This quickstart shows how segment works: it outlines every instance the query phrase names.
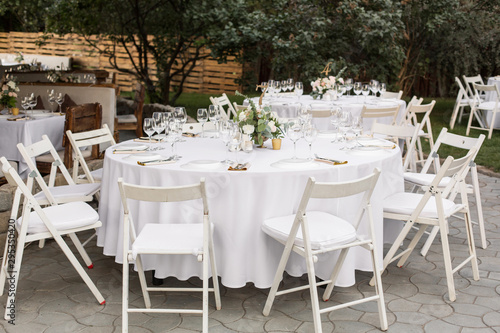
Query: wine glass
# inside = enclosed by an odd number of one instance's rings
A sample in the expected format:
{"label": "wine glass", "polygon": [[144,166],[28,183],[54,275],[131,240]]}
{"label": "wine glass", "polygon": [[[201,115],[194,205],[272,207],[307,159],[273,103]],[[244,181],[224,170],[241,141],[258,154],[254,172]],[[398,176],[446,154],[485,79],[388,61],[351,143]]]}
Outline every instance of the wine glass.
{"label": "wine glass", "polygon": [[287,129],[286,133],[288,137],[294,144],[294,154],[292,158],[292,160],[296,160],[298,159],[296,153],[296,143],[302,136],[302,126],[298,123],[291,123],[287,128]]}
{"label": "wine glass", "polygon": [[54,111],[53,109],[53,106],[55,102],[56,96],[54,89],[49,89],[47,90],[48,98],[48,102],[49,102],[51,106],[50,108],[52,115]]}
{"label": "wine glass", "polygon": [[225,159],[220,163],[224,163],[229,164],[233,161],[228,160],[228,149],[229,149],[228,145],[234,133],[234,126],[232,122],[227,120],[224,120],[220,122],[220,126],[219,131],[220,137],[223,142],[225,146],[225,152],[226,150]]}
{"label": "wine glass", "polygon": [[282,80],[280,83],[281,88],[283,92],[286,92],[288,88],[288,85],[287,80]]}
{"label": "wine glass", "polygon": [[309,124],[312,119],[312,109],[310,105],[304,105],[299,108],[299,120],[301,125]]}
{"label": "wine glass", "polygon": [[348,95],[350,95],[350,91],[352,90],[353,86],[353,79],[351,78],[347,78],[345,81],[345,87]]}
{"label": "wine glass", "polygon": [[332,143],[338,141],[339,121],[339,115],[341,111],[342,113],[342,107],[338,106],[335,106],[330,109],[331,116],[330,119],[330,121],[334,128],[334,132],[335,130],[337,134],[333,140],[331,141]]}
{"label": "wine glass", "polygon": [[363,118],[360,116],[356,116],[352,118],[352,126],[351,130],[353,131],[355,135],[356,145],[359,145],[358,140],[359,135],[362,133],[363,127]]}
{"label": "wine glass", "polygon": [[204,137],[204,126],[208,119],[208,110],[205,108],[201,108],[197,110],[197,118],[198,122],[202,124],[202,133],[201,137]]}
{"label": "wine glass", "polygon": [[368,94],[369,96],[370,90],[370,86],[368,84],[364,84],[362,87],[361,93],[362,93],[364,97],[365,95],[365,101],[366,101]]}
{"label": "wine glass", "polygon": [[55,99],[55,100],[58,105],[59,113],[62,113],[62,104],[64,100],[64,95],[61,93],[57,93]]}
{"label": "wine glass", "polygon": [[309,144],[309,159],[311,160],[313,159],[312,148],[312,144],[316,139],[318,135],[318,131],[314,125],[310,125],[308,126],[307,126],[304,132],[304,137],[305,141]]}
{"label": "wine glass", "polygon": [[[187,120],[187,113],[184,107],[175,107],[174,109],[173,116],[175,121],[179,123],[179,126],[182,134],[183,127]],[[185,140],[181,140],[179,141],[183,141]]]}
{"label": "wine glass", "polygon": [[340,149],[345,149],[346,147],[345,142],[346,144],[346,136],[349,129],[351,128],[352,124],[352,117],[351,113],[347,110],[342,110],[339,114],[339,130],[341,134],[342,138],[341,138],[343,143],[344,141],[344,146]]}
{"label": "wine glass", "polygon": [[182,157],[178,155],[177,156],[175,145],[176,142],[180,141],[180,138],[182,134],[182,124],[178,121],[177,121],[173,117],[168,123],[168,128],[167,141],[171,143],[172,156],[170,157],[174,160],[178,160]]}
{"label": "wine glass", "polygon": [[371,80],[370,83],[370,90],[371,90],[373,95],[376,96],[376,95],[379,90],[379,82],[375,80]]}
{"label": "wine glass", "polygon": [[273,90],[275,94],[276,94],[278,98],[279,97],[278,94],[280,93],[281,89],[280,81],[274,81],[273,84]]}
{"label": "wine glass", "polygon": [[155,131],[158,135],[158,142],[161,142],[160,133],[164,131],[166,126],[163,114],[163,112],[153,112],[152,119],[153,117],[153,127]]}
{"label": "wine glass", "polygon": [[31,110],[32,117],[34,117],[34,112],[33,110],[36,105],[37,105],[37,101],[36,97],[34,93],[32,93],[28,95],[28,103]]}
{"label": "wine glass", "polygon": [[354,82],[353,89],[354,92],[358,97],[359,95],[362,91],[362,86],[363,86],[361,82],[356,82],[355,84]]}
{"label": "wine glass", "polygon": [[381,83],[379,88],[380,96],[381,98],[383,94],[387,91],[387,87],[386,83]]}
{"label": "wine glass", "polygon": [[270,97],[274,92],[274,82],[276,81],[272,80],[269,80],[267,83],[268,90],[267,91],[269,94]]}
{"label": "wine glass", "polygon": [[303,92],[303,83],[301,82],[296,82],[295,85],[295,93],[298,97],[298,100],[300,100],[300,96],[302,96]]}
{"label": "wine glass", "polygon": [[24,111],[25,116],[27,117],[28,115],[26,110],[29,108],[29,100],[28,96],[21,98],[21,105]]}
{"label": "wine glass", "polygon": [[220,118],[220,111],[218,106],[216,105],[210,105],[208,111],[208,115],[210,122],[213,122],[215,126],[216,130],[215,136],[217,136],[218,128],[218,121]]}
{"label": "wine glass", "polygon": [[294,82],[293,78],[289,78],[285,81],[287,81],[287,89],[291,92],[293,90],[294,86]]}
{"label": "wine glass", "polygon": [[229,148],[231,152],[235,152],[235,159],[237,164],[239,164],[238,152],[241,148],[242,140],[242,136],[241,129],[238,127],[233,127],[233,130],[230,137],[229,143]]}
{"label": "wine glass", "polygon": [[146,134],[147,134],[149,141],[150,144],[151,142],[151,136],[155,131],[154,127],[154,123],[153,118],[144,118],[143,125],[143,129]]}

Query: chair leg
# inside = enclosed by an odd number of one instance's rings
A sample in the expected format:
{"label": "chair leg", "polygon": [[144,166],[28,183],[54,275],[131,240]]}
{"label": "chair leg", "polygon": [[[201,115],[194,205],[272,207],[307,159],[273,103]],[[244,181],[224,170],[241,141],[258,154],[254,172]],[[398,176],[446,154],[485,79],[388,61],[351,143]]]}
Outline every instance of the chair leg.
{"label": "chair leg", "polygon": [[439,230],[441,238],[443,254],[444,263],[448,289],[450,302],[454,302],[456,299],[456,294],[455,290],[453,274],[452,265],[447,233],[444,227],[444,223],[440,222],[441,226]]}
{"label": "chair leg", "polygon": [[468,122],[466,131],[466,135],[469,136],[470,131],[472,123],[472,121],[475,115],[476,110],[475,106],[471,108],[471,112],[470,113]]}
{"label": "chair leg", "polygon": [[438,226],[434,226],[431,231],[429,235],[420,252],[422,256],[424,256],[425,257],[437,234],[439,230],[439,228]]}
{"label": "chair leg", "polygon": [[129,293],[129,267],[128,254],[123,258],[122,271],[122,333],[128,333],[128,315]]}
{"label": "chair leg", "polygon": [[[25,243],[25,235],[19,235],[17,238],[17,244],[16,251],[14,259],[15,260],[14,265],[12,272],[15,272],[9,277],[7,277],[8,290],[6,307],[5,308],[4,319],[7,320],[14,319],[10,317],[10,312],[12,309],[12,305],[16,306],[15,305],[15,299],[17,291],[17,287],[19,278]],[[15,306],[13,310],[15,312]]]}
{"label": "chair leg", "polygon": [[376,294],[380,297],[377,301],[379,316],[380,323],[382,331],[386,331],[388,328],[387,316],[386,312],[385,301],[380,271],[378,269],[378,262],[375,244],[371,244],[372,250],[370,251],[371,253],[373,267],[375,282],[375,288]]}
{"label": "chair leg", "polygon": [[480,279],[476,252],[474,239],[472,225],[469,212],[466,212],[464,215],[465,224],[467,232],[468,245],[469,249],[469,253],[472,258],[471,261],[473,276],[474,280],[477,281]]}
{"label": "chair leg", "polygon": [[475,165],[471,168],[472,178],[472,183],[476,204],[478,219],[478,223],[480,232],[481,244],[483,249],[487,249],[487,242],[485,232],[484,219],[481,200],[478,179],[477,171],[477,167]]}
{"label": "chair leg", "polygon": [[413,251],[418,242],[421,238],[425,232],[427,228],[427,225],[420,225],[417,232],[411,241],[407,248],[408,250],[400,259],[397,264],[398,267],[402,267]]}
{"label": "chair leg", "polygon": [[151,308],[151,302],[148,290],[147,289],[147,283],[142,263],[141,254],[138,254],[136,260],[136,264],[139,278],[145,304],[145,306],[147,309]]}
{"label": "chair leg", "polygon": [[425,162],[423,155],[423,150],[422,146],[421,139],[419,136],[417,139],[416,145],[417,143],[417,159],[416,163],[420,163],[422,167]]}
{"label": "chair leg", "polygon": [[216,265],[215,253],[214,252],[213,239],[214,238],[210,237],[209,242],[210,242],[209,247],[209,252],[211,267],[213,284],[216,309],[219,310],[221,309],[220,288],[219,287],[218,277]]}
{"label": "chair leg", "polygon": [[203,279],[202,283],[203,287],[202,294],[202,333],[208,333],[208,314],[209,310],[208,305],[208,291],[209,285],[208,287],[209,279],[208,275],[209,259],[209,248],[208,241],[206,240],[203,242],[206,243],[204,247],[202,264],[203,268]]}
{"label": "chair leg", "polygon": [[329,300],[339,273],[345,259],[348,253],[349,248],[343,248],[340,253],[336,264],[330,278],[331,282],[327,286],[323,294],[323,299],[325,302]]}
{"label": "chair leg", "polygon": [[91,269],[93,268],[93,264],[91,260],[83,246],[79,240],[75,233],[71,233],[69,234],[68,234],[70,238],[74,244],[77,250],[81,256],[85,263],[88,268]]}

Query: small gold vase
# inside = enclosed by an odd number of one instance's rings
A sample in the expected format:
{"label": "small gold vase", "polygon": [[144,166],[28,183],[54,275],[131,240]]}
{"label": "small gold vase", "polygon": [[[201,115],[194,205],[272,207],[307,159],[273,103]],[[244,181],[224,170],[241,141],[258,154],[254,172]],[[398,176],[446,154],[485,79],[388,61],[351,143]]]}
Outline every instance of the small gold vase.
{"label": "small gold vase", "polygon": [[281,148],[281,139],[279,138],[276,138],[272,139],[272,144],[273,150],[280,150]]}
{"label": "small gold vase", "polygon": [[19,114],[19,108],[15,107],[14,107],[10,109],[12,114],[13,115],[15,116]]}

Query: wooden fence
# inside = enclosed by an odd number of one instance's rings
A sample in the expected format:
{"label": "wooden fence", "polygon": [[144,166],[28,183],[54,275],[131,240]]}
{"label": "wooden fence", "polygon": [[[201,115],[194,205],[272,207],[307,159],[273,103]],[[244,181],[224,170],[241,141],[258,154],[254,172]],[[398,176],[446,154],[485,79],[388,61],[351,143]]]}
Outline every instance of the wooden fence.
{"label": "wooden fence", "polygon": [[[28,54],[34,54],[72,57],[73,64],[85,69],[102,69],[115,73],[117,83],[122,91],[132,91],[136,80],[130,75],[119,72],[112,68],[107,56],[100,54],[93,48],[87,45],[84,39],[78,35],[72,34],[61,36],[55,35],[45,41],[42,46],[38,46],[36,42],[41,39],[43,33],[0,32],[0,53],[9,53],[22,52]],[[226,64],[218,64],[216,60],[206,59],[197,62],[196,66],[184,84],[184,91],[212,94],[219,94],[223,92],[232,93],[236,90],[241,88],[235,81],[243,76],[243,66],[230,58]],[[123,48],[118,48],[117,62],[122,68],[133,69],[131,61]],[[152,75],[156,76],[156,68],[152,59],[150,59]],[[111,43],[108,41],[98,41],[101,47]],[[173,78],[173,85],[179,82],[181,78]]]}

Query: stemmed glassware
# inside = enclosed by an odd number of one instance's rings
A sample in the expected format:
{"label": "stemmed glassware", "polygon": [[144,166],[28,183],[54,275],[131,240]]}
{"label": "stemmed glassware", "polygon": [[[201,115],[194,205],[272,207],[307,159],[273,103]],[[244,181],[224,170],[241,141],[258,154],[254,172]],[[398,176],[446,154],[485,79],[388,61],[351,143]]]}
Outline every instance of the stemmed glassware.
{"label": "stemmed glassware", "polygon": [[304,125],[311,122],[312,118],[312,110],[310,105],[304,105],[299,108],[299,120],[301,125]]}
{"label": "stemmed glassware", "polygon": [[370,93],[370,86],[368,84],[364,84],[362,87],[361,93],[362,93],[364,97],[365,95],[365,102],[367,98],[367,97]]}
{"label": "stemmed glassware", "polygon": [[165,120],[163,113],[164,112],[154,112],[152,116],[153,122],[153,128],[158,135],[158,142],[162,142],[161,141],[160,133],[164,131],[166,127]]}
{"label": "stemmed glassware", "polygon": [[283,80],[280,83],[281,89],[284,93],[285,92],[288,90],[288,85],[287,80]]}
{"label": "stemmed glassware", "polygon": [[26,111],[29,107],[29,100],[28,96],[24,97],[23,97],[21,101],[21,105],[24,110],[25,115],[27,118],[28,114],[27,116],[27,111]]}
{"label": "stemmed glassware", "polygon": [[387,91],[387,87],[386,83],[381,83],[379,88],[380,96],[381,97],[382,97],[382,93],[383,94]]}
{"label": "stemmed glassware", "polygon": [[208,110],[208,114],[209,120],[215,124],[216,132],[216,137],[218,134],[217,135],[218,130],[218,121],[220,118],[220,111],[218,106],[214,105],[210,105]]}
{"label": "stemmed glassware", "polygon": [[352,126],[351,130],[353,131],[355,135],[356,145],[359,145],[358,140],[359,135],[362,133],[363,127],[363,120],[361,116],[354,116],[352,120]]}
{"label": "stemmed glassware", "polygon": [[50,104],[51,105],[50,110],[52,114],[54,113],[53,106],[55,102],[56,96],[55,91],[52,89],[48,89],[50,90],[47,90],[48,97],[48,101]]}
{"label": "stemmed glassware", "polygon": [[313,159],[312,148],[312,144],[316,139],[318,135],[318,131],[314,125],[308,125],[305,129],[304,133],[304,137],[305,141],[309,144],[309,159],[311,160]]}
{"label": "stemmed glassware", "polygon": [[171,159],[176,160],[178,160],[182,157],[176,154],[175,143],[179,141],[182,134],[182,124],[174,118],[173,118],[168,122],[168,126],[166,130],[168,130],[167,139],[167,141],[171,143],[172,155]]}
{"label": "stemmed glassware", "polygon": [[344,82],[345,87],[348,95],[350,95],[350,91],[352,90],[353,86],[353,79],[351,78],[347,78]]}
{"label": "stemmed glassware", "polygon": [[241,129],[237,126],[232,128],[234,129],[233,130],[230,137],[229,144],[229,148],[231,152],[235,152],[235,157],[236,163],[240,164],[239,163],[238,151],[241,149],[242,140],[242,136]]}
{"label": "stemmed glassware", "polygon": [[281,89],[280,81],[273,81],[273,90],[275,94],[276,94],[278,98],[279,96],[278,94],[280,93]]}
{"label": "stemmed glassware", "polygon": [[197,110],[197,118],[198,122],[202,124],[202,134],[201,136],[203,139],[204,135],[204,126],[208,119],[208,110],[205,108],[201,108]]}
{"label": "stemmed glassware", "polygon": [[352,124],[352,117],[351,113],[347,110],[342,110],[339,114],[339,129],[341,133],[342,137],[342,142],[344,142],[344,146],[340,149],[345,149],[346,147],[345,142],[346,144],[346,136],[349,129],[351,128]]}
{"label": "stemmed glassware", "polygon": [[293,90],[294,86],[294,82],[293,78],[290,78],[286,80],[287,84],[287,89],[291,92]]}
{"label": "stemmed glassware", "polygon": [[370,90],[371,90],[373,95],[376,96],[376,95],[379,90],[379,82],[375,80],[371,80],[370,83]]}
{"label": "stemmed glassware", "polygon": [[34,110],[33,110],[36,105],[37,105],[37,101],[36,97],[34,93],[31,93],[28,97],[28,104],[31,109],[31,113],[34,120]]}
{"label": "stemmed glassware", "polygon": [[341,111],[342,113],[342,107],[338,106],[335,106],[330,109],[331,114],[330,121],[334,128],[334,130],[337,133],[335,139],[334,139],[331,141],[332,143],[338,141],[339,123],[339,115]]}
{"label": "stemmed glassware", "polygon": [[151,136],[155,131],[154,127],[154,123],[153,118],[144,118],[143,123],[143,129],[147,136],[148,136],[149,142],[150,144],[151,142]]}
{"label": "stemmed glassware", "polygon": [[296,153],[296,143],[302,136],[302,126],[298,123],[291,123],[287,128],[287,129],[286,133],[288,137],[294,144],[294,156],[293,154],[292,160],[298,160]]}
{"label": "stemmed glassware", "polygon": [[303,92],[303,83],[301,82],[296,82],[295,85],[295,93],[298,97],[298,100],[300,100],[300,96],[302,96]]}
{"label": "stemmed glassware", "polygon": [[[173,115],[175,122],[179,123],[178,124],[182,135],[182,133],[183,127],[187,120],[187,113],[184,107],[176,107],[175,106]],[[179,139],[180,141],[180,136]]]}
{"label": "stemmed glassware", "polygon": [[60,113],[62,113],[62,104],[64,101],[64,95],[61,93],[57,93],[55,99],[56,103],[58,104],[59,112]]}
{"label": "stemmed glassware", "polygon": [[276,81],[272,80],[269,80],[267,83],[267,88],[268,86],[267,92],[269,95],[270,97],[274,92],[274,82]]}
{"label": "stemmed glassware", "polygon": [[359,95],[362,91],[362,86],[363,86],[361,82],[356,82],[355,84],[354,82],[353,89],[354,92],[358,97]]}
{"label": "stemmed glassware", "polygon": [[232,138],[234,134],[235,129],[235,125],[230,121],[226,120],[224,120],[220,122],[220,129],[219,131],[221,140],[222,140],[225,146],[225,152],[226,150],[225,159],[220,163],[223,163],[230,164],[232,161],[228,159],[228,152],[229,148],[228,145]]}

